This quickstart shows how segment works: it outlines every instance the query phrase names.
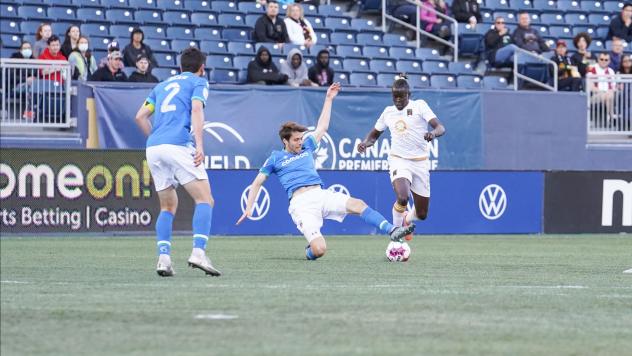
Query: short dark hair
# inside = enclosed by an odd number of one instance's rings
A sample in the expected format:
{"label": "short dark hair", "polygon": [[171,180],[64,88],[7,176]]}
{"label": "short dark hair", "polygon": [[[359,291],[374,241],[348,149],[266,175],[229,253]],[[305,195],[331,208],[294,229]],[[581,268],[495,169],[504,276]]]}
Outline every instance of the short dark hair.
{"label": "short dark hair", "polygon": [[288,121],[283,124],[282,125],[279,131],[279,138],[280,136],[282,143],[284,139],[289,141],[289,140],[292,135],[292,133],[297,132],[304,132],[308,131],[308,128],[297,123],[292,121]]}
{"label": "short dark hair", "polygon": [[195,47],[189,47],[182,51],[180,59],[181,67],[182,72],[188,72],[195,73],[199,71],[199,70],[206,61],[206,55],[197,48]]}
{"label": "short dark hair", "polygon": [[410,91],[410,87],[407,80],[408,79],[406,74],[404,73],[400,73],[397,78],[394,82],[392,86],[392,91],[399,90],[404,90],[409,92]]}
{"label": "short dark hair", "polygon": [[60,41],[59,37],[55,35],[51,35],[47,41],[48,46],[49,45],[53,42],[58,41],[58,42]]}
{"label": "short dark hair", "polygon": [[623,8],[622,6],[622,11],[627,7],[632,7],[632,2],[628,2],[624,3]]}

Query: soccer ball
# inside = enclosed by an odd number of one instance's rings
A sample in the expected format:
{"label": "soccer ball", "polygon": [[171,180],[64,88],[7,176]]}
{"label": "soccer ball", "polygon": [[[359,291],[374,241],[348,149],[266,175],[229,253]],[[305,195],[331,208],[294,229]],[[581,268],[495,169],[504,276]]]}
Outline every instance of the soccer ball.
{"label": "soccer ball", "polygon": [[394,262],[404,262],[408,260],[411,252],[411,247],[405,242],[397,242],[391,241],[386,249],[386,256],[389,261]]}

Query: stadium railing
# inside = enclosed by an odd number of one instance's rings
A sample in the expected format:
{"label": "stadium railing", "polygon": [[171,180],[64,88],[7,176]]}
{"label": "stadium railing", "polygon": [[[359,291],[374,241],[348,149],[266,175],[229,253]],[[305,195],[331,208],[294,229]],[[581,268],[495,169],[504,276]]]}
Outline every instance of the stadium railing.
{"label": "stadium railing", "polygon": [[[519,89],[519,80],[526,81],[534,85],[547,90],[556,92],[558,89],[558,68],[555,62],[542,56],[526,50],[516,47],[515,50],[513,60],[513,84],[516,91]],[[520,68],[521,66],[526,67],[532,64],[539,65],[543,63],[547,65],[543,69],[536,71],[541,74],[541,78],[534,78],[528,75],[529,73],[525,71],[526,74],[521,73]],[[551,79],[553,85],[546,84],[549,75],[548,66],[549,64],[552,68],[553,75]]]}
{"label": "stadium railing", "polygon": [[[421,48],[421,34],[453,49],[453,61],[458,62],[459,57],[458,53],[459,45],[458,47],[459,35],[458,22],[453,18],[446,15],[432,8],[425,5],[418,1],[406,0],[407,2],[416,6],[416,27],[395,17],[387,13],[387,0],[382,0],[382,28],[383,32],[387,32],[386,27],[386,20],[394,22],[407,28],[415,31],[416,35],[416,47]],[[420,26],[420,11],[421,7],[432,12],[437,16],[448,22],[452,23],[452,41],[449,41],[424,30]]]}
{"label": "stadium railing", "polygon": [[[590,73],[586,76],[587,106],[587,135],[588,143],[619,143],[632,144],[632,75],[613,74],[611,75],[595,75]],[[603,90],[598,89],[599,83],[601,85]]]}
{"label": "stadium railing", "polygon": [[[11,59],[1,58],[0,63],[0,94],[1,98],[0,117],[0,127],[18,127],[22,128],[35,127],[66,128],[71,127],[71,71],[69,63],[65,61]],[[45,79],[42,74],[45,71],[60,71],[59,80],[53,80]]]}

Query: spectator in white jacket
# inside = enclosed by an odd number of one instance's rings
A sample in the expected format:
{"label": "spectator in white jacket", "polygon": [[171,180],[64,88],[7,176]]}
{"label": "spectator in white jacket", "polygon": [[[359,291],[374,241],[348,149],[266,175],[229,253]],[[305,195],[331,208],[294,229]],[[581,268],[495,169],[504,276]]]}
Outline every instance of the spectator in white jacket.
{"label": "spectator in white jacket", "polygon": [[309,21],[304,18],[304,13],[301,5],[297,3],[287,5],[287,17],[285,21],[289,37],[291,43],[297,45],[303,45],[308,48],[317,43],[317,39],[312,26]]}

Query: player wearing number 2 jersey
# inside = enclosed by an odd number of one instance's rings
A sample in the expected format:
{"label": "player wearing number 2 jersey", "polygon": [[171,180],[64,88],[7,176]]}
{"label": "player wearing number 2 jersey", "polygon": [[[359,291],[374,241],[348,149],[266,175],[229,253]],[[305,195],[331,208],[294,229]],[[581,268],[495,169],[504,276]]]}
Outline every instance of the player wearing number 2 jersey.
{"label": "player wearing number 2 jersey", "polygon": [[206,56],[195,47],[184,50],[181,56],[181,74],[174,76],[159,84],[154,88],[136,115],[137,124],[147,137],[146,157],[160,202],[161,211],[156,221],[156,225],[158,261],[156,271],[161,276],[173,276],[174,272],[170,256],[173,219],[178,205],[178,200],[175,188],[181,184],[196,203],[192,220],[193,236],[193,249],[188,262],[189,266],[203,270],[207,275],[218,276],[222,274],[213,267],[205,252],[211,228],[212,209],[214,204],[207,175],[202,163],[204,159],[203,142],[204,107],[208,96],[208,82],[203,78]]}

